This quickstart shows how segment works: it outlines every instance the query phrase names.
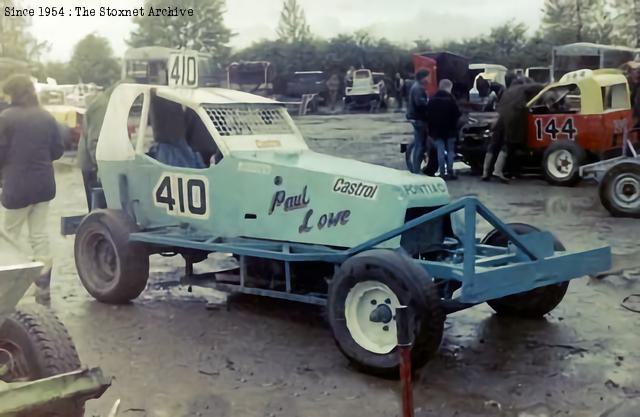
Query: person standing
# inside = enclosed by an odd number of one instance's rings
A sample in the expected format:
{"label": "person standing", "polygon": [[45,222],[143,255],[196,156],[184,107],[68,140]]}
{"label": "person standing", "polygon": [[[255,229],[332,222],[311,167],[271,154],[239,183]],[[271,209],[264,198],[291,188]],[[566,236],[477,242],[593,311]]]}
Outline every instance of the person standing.
{"label": "person standing", "polygon": [[404,98],[404,80],[398,71],[395,76],[394,84],[396,101],[397,103],[397,109],[400,111],[405,107],[403,102]]}
{"label": "person standing", "polygon": [[453,83],[447,79],[440,80],[438,92],[429,100],[427,107],[427,119],[429,132],[435,143],[437,151],[437,157],[440,177],[452,180],[458,179],[453,170],[455,152],[455,145],[457,137],[457,126],[461,113],[455,99],[451,93],[453,87]]}
{"label": "person standing", "polygon": [[99,137],[111,94],[119,83],[106,90],[96,97],[86,110],[83,121],[82,134],[78,146],[78,157],[77,161],[81,170],[86,198],[88,211],[92,210],[92,189],[98,186],[99,182],[97,174],[96,150]]}
{"label": "person standing", "polygon": [[428,97],[426,93],[430,80],[430,74],[428,70],[422,69],[417,72],[415,77],[416,81],[412,86],[409,92],[406,117],[412,124],[414,131],[414,141],[406,148],[406,163],[409,170],[413,173],[419,174],[421,171],[421,164],[425,154],[425,150],[429,152],[429,156],[425,170],[426,175],[433,176],[437,169],[437,164],[435,147],[428,143],[427,114]]}
{"label": "person standing", "polygon": [[0,114],[0,168],[2,180],[2,192],[0,202],[5,209],[4,218],[4,231],[13,240],[18,242],[24,224],[27,224],[29,240],[35,260],[42,262],[44,267],[40,277],[36,281],[36,301],[42,304],[50,304],[50,284],[52,261],[47,230],[49,203],[56,195],[56,186],[52,161],[59,159],[63,155],[64,147],[57,123],[50,114],[40,107],[34,86],[29,76],[17,75],[10,78],[4,86],[4,92],[11,97],[11,106]]}
{"label": "person standing", "polygon": [[[484,158],[482,181],[489,181],[492,175],[496,177],[503,183],[508,183],[509,179],[503,174],[509,155],[526,143],[528,123],[527,119],[528,111],[526,104],[542,90],[542,85],[533,83],[528,78],[521,78],[512,82],[501,98],[497,106],[498,118],[493,129],[493,134]],[[497,154],[492,174],[493,157]]]}

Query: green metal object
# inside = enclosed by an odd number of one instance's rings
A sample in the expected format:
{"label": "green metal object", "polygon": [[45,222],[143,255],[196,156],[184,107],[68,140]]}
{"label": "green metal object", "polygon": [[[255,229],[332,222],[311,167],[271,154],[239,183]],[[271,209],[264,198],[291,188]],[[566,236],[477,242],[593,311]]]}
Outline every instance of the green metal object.
{"label": "green metal object", "polygon": [[17,383],[0,383],[0,417],[16,417],[18,412],[24,412],[46,406],[53,406],[57,401],[70,400],[86,400],[100,397],[110,385],[112,381],[103,375],[102,371],[98,368],[81,370],[31,382]]}
{"label": "green metal object", "polygon": [[[112,382],[103,375],[101,369],[81,370],[34,381],[6,383],[0,379],[0,417],[11,417],[30,410],[45,406],[49,407],[62,400],[84,401],[90,399],[100,397]],[[5,321],[15,310],[16,306],[30,286],[42,271],[43,264],[39,262],[30,262],[17,243],[12,241],[8,236],[0,231],[0,329]],[[7,375],[9,368],[0,365],[0,378]]]}

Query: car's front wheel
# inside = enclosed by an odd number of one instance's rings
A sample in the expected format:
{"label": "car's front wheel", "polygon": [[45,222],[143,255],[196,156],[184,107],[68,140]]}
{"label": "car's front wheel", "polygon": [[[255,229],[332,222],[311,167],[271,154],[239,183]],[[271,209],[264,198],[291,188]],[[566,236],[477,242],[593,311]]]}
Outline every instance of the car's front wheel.
{"label": "car's front wheel", "polygon": [[437,350],[441,341],[445,318],[436,287],[429,275],[410,258],[390,250],[371,250],[357,255],[347,260],[339,269],[329,286],[329,321],[338,347],[356,367],[368,373],[395,377],[398,373],[399,363],[397,345],[396,308],[403,305],[408,307],[410,333],[413,340],[412,359],[415,367],[421,367]]}
{"label": "car's front wheel", "polygon": [[574,142],[567,140],[562,140],[553,143],[545,150],[543,158],[543,171],[546,179],[551,185],[566,186],[573,186],[580,182],[579,168],[586,161],[586,154],[583,148]]}

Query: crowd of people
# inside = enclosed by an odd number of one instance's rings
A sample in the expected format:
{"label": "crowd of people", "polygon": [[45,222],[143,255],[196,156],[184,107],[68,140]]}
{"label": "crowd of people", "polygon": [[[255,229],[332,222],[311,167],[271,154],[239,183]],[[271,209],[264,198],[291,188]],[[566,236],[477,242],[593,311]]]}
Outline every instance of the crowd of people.
{"label": "crowd of people", "polygon": [[[413,142],[406,148],[406,164],[411,172],[441,177],[447,180],[458,179],[453,167],[456,145],[462,113],[452,92],[453,83],[447,79],[440,80],[437,93],[429,98],[425,91],[430,82],[430,72],[425,69],[417,72],[414,83],[408,92],[406,117],[413,126],[414,136]],[[477,83],[483,105],[498,112],[498,118],[492,132],[492,136],[487,146],[483,167],[482,180],[487,181],[494,177],[505,183],[510,182],[504,173],[508,158],[526,137],[527,121],[525,104],[541,90],[542,86],[525,77],[509,73],[506,78],[506,86],[499,89],[493,88],[490,83],[478,77]]]}

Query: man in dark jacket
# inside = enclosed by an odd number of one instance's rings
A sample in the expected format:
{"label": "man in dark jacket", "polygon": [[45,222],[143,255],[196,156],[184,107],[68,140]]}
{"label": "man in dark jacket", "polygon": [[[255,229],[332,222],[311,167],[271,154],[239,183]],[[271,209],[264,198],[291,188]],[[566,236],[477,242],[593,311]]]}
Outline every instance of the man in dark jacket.
{"label": "man in dark jacket", "polygon": [[45,266],[41,277],[37,280],[36,301],[45,304],[49,303],[49,286],[52,262],[47,231],[49,201],[55,197],[56,187],[52,161],[59,159],[65,150],[55,119],[39,106],[34,86],[30,78],[25,76],[14,76],[5,83],[4,92],[11,97],[11,107],[0,113],[0,166],[2,181],[2,191],[0,201],[6,210],[4,214],[4,230],[10,238],[17,242],[20,236],[22,227],[26,223],[28,228],[29,242],[36,260],[43,262]]}
{"label": "man in dark jacket", "polygon": [[437,169],[436,151],[434,146],[428,146],[427,111],[428,98],[426,92],[426,88],[428,87],[430,74],[428,70],[424,69],[416,73],[416,80],[410,88],[407,104],[407,110],[406,117],[412,123],[414,130],[414,141],[406,148],[406,163],[409,170],[414,173],[420,173],[422,160],[424,159],[425,151],[428,147],[429,156],[425,170],[426,175],[434,175]]}
{"label": "man in dark jacket", "polygon": [[[442,79],[439,84],[439,90],[429,101],[427,108],[427,117],[428,127],[431,137],[435,140],[440,177],[453,180],[457,178],[453,170],[453,166],[455,154],[455,145],[458,133],[457,130],[457,122],[461,115],[459,108],[455,99],[451,93],[454,84],[449,79]],[[445,174],[445,151],[446,153],[446,177]]]}
{"label": "man in dark jacket", "polygon": [[525,144],[527,140],[528,118],[528,109],[525,105],[542,90],[543,86],[522,78],[512,82],[510,86],[503,95],[497,107],[499,116],[493,131],[493,135],[488,147],[484,162],[482,179],[487,182],[491,177],[491,167],[494,155],[498,154],[492,174],[505,184],[510,181],[504,174],[504,169],[507,163],[508,155]]}

